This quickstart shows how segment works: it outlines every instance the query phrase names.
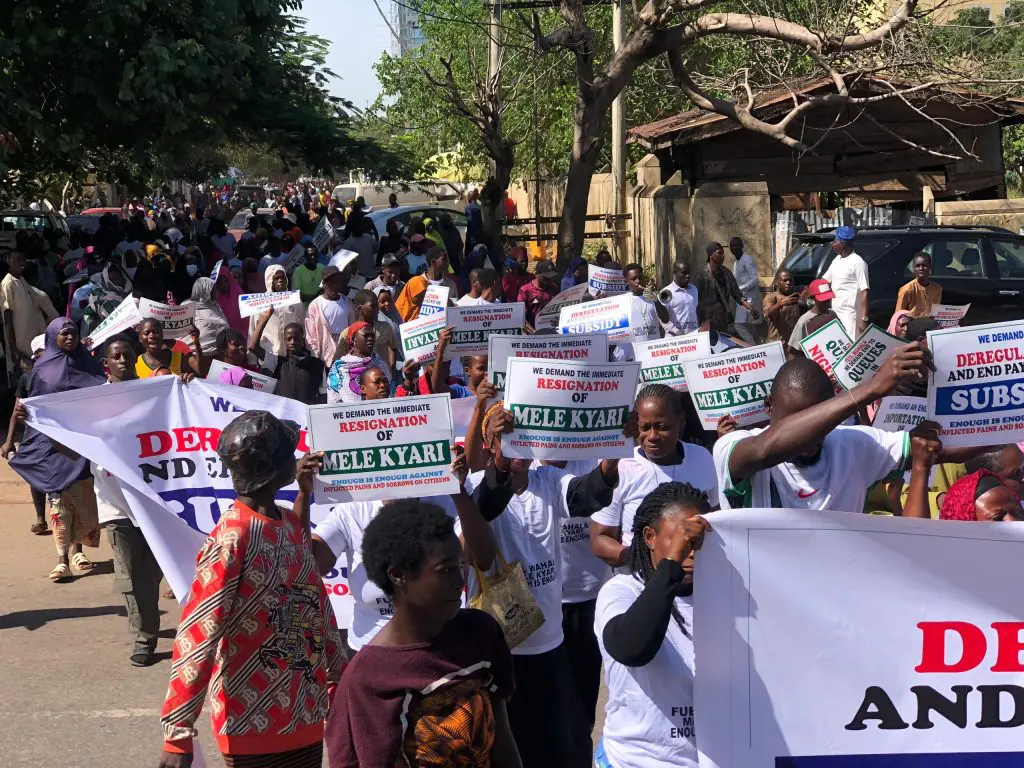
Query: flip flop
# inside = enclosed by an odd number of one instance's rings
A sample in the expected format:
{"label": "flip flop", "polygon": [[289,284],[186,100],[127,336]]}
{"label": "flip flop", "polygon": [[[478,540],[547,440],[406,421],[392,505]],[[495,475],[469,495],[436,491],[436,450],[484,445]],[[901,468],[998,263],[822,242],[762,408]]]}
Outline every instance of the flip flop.
{"label": "flip flop", "polygon": [[60,563],[52,569],[48,577],[51,582],[58,583],[69,581],[72,577],[70,569],[65,563]]}
{"label": "flip flop", "polygon": [[86,572],[93,570],[95,568],[95,564],[85,556],[83,552],[78,552],[71,557],[71,564],[75,566],[79,571]]}
{"label": "flip flop", "polygon": [[32,534],[42,536],[52,533],[45,522],[36,522],[31,526],[30,530]]}

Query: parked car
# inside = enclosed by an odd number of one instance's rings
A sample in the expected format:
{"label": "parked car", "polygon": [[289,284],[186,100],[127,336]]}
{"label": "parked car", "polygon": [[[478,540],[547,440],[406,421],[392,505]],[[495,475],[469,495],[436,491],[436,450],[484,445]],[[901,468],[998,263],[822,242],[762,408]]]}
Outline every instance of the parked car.
{"label": "parked car", "polygon": [[382,208],[374,210],[367,215],[380,235],[384,234],[387,222],[396,218],[403,229],[408,227],[413,217],[417,217],[422,220],[430,218],[436,221],[441,214],[448,214],[459,231],[464,241],[468,222],[466,215],[462,210],[442,204],[418,204],[414,205],[401,205],[395,208]]}
{"label": "parked car", "polygon": [[[972,304],[962,324],[970,325],[1024,318],[1024,237],[1001,228],[981,226],[931,226],[878,226],[858,229],[854,250],[868,263],[870,287],[869,298],[869,317],[873,323],[886,328],[893,313],[899,288],[913,278],[912,263],[916,254],[925,253],[932,257],[933,278],[943,287],[942,303],[953,305]],[[832,228],[797,236],[798,243],[782,263],[793,275],[795,284],[801,289],[824,274],[835,255],[831,247],[834,236]]]}
{"label": "parked car", "polygon": [[63,215],[56,211],[38,210],[0,210],[0,252],[12,250],[16,245],[17,232],[21,230],[28,230],[37,231],[45,235],[55,233],[57,237],[69,237],[70,233],[68,225]]}
{"label": "parked car", "polygon": [[240,210],[232,219],[228,227],[228,233],[232,235],[236,241],[240,240],[242,236],[248,228],[250,220],[253,215],[259,216],[263,225],[268,226],[268,231],[274,220],[275,214],[275,208],[258,208],[255,214],[250,210],[246,209]]}

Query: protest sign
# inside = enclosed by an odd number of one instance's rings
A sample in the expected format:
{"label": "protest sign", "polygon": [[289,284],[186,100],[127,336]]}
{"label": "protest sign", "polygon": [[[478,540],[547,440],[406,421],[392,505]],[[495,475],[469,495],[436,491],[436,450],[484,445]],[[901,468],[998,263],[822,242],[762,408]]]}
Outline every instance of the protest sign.
{"label": "protest sign", "polygon": [[446,311],[437,314],[418,317],[399,326],[404,360],[407,362],[412,361],[423,363],[433,360],[436,356],[437,347],[441,331],[445,329],[447,322]]}
{"label": "protest sign", "polygon": [[247,294],[240,294],[238,298],[239,312],[242,318],[261,314],[271,307],[278,308],[290,306],[300,303],[300,291],[292,291],[270,292]]}
{"label": "protest sign", "polygon": [[210,278],[215,281],[218,279],[221,269],[224,265],[224,259],[219,259],[215,264],[210,274]]}
{"label": "protest sign", "polygon": [[851,340],[840,320],[835,319],[805,337],[800,343],[801,348],[805,356],[817,363],[828,375],[836,392],[842,391],[843,387],[837,380],[834,369],[837,362],[851,345]]}
{"label": "protest sign", "polygon": [[627,292],[627,284],[621,268],[608,268],[600,267],[591,263],[588,267],[588,281],[589,291],[592,295],[604,297],[618,295]]}
{"label": "protest sign", "polygon": [[451,339],[445,350],[445,360],[451,360],[465,356],[485,355],[488,351],[488,338],[497,335],[522,335],[525,321],[525,305],[521,303],[452,307],[447,310],[448,325],[452,330]]}
{"label": "protest sign", "polygon": [[497,334],[489,337],[488,356],[488,378],[498,391],[504,390],[505,385],[507,361],[511,358],[520,358],[597,362],[608,362],[608,343],[606,334],[596,334],[572,336],[547,335],[543,336],[511,336]]}
{"label": "protest sign", "polygon": [[[305,427],[308,408],[295,401],[242,388],[221,386],[199,379],[184,385],[173,375],[71,391],[25,400],[32,426],[67,447],[90,458],[118,479],[130,508],[174,593],[183,601],[189,592],[195,570],[197,554],[216,522],[236,497],[230,475],[215,451],[221,430],[242,412],[251,409],[264,410],[300,425],[301,431],[296,457],[309,450]],[[349,627],[353,602],[348,589],[346,564],[341,560],[324,580],[341,628]],[[314,529],[326,516],[330,508],[314,499],[311,515]],[[298,490],[294,483],[281,491],[277,501],[289,507]]]}
{"label": "protest sign", "polygon": [[665,728],[683,726],[684,715],[694,715],[701,768],[996,768],[1020,765],[1020,726],[1024,712],[1019,640],[1022,604],[1014,580],[1024,535],[1020,525],[992,525],[804,510],[746,509],[713,513],[699,554],[693,602],[693,656],[696,660],[695,699],[663,700]]}
{"label": "protest sign", "polygon": [[927,334],[935,368],[930,378],[928,390],[928,418],[941,426],[940,438],[945,447],[996,445],[1024,441],[1024,321],[1016,321],[934,331]]}
{"label": "protest sign", "polygon": [[453,434],[450,397],[446,394],[339,404],[309,406],[309,424],[312,450],[324,452],[323,465],[315,480],[316,498],[335,502],[368,501],[444,495],[458,492],[460,484],[451,471]]}
{"label": "protest sign", "polygon": [[683,362],[685,377],[704,430],[715,430],[720,417],[734,415],[740,427],[767,420],[764,399],[770,392],[772,381],[785,360],[782,343],[777,341],[758,346],[734,349],[718,355],[701,359],[691,359]]}
{"label": "protest sign", "polygon": [[139,302],[139,314],[143,319],[152,318],[159,320],[163,329],[164,338],[177,339],[187,337],[194,323],[196,305],[190,301],[178,306],[173,306],[141,298]]}
{"label": "protest sign", "polygon": [[957,327],[966,315],[970,308],[971,304],[959,305],[933,304],[930,311],[930,316],[938,322],[940,328]]}
{"label": "protest sign", "polygon": [[334,229],[327,216],[322,216],[319,221],[312,235],[314,245],[318,251],[323,252],[329,246],[334,234]]}
{"label": "protest sign", "polygon": [[552,328],[557,328],[559,316],[563,307],[569,306],[581,303],[587,294],[588,284],[582,283],[559,293],[536,314],[534,326],[537,330]]}
{"label": "protest sign", "polygon": [[333,254],[329,262],[329,266],[333,266],[339,269],[339,271],[343,271],[351,265],[355,263],[358,258],[358,253],[342,248]]}
{"label": "protest sign", "polygon": [[454,443],[464,445],[470,422],[477,403],[477,397],[463,397],[450,400],[452,416],[452,428]]}
{"label": "protest sign", "polygon": [[[246,373],[252,382],[252,390],[262,392],[269,394],[273,393],[277,383],[277,379],[255,372],[246,370]],[[229,370],[233,367],[219,360],[213,359],[211,363],[206,379],[218,383],[222,373]]]}
{"label": "protest sign", "polygon": [[585,334],[601,332],[606,333],[610,343],[615,343],[646,339],[642,338],[637,339],[637,329],[644,328],[644,318],[640,301],[628,293],[618,296],[600,299],[580,304],[563,307],[560,313],[558,331],[562,334]]}
{"label": "protest sign", "polygon": [[426,289],[420,308],[420,316],[433,315],[444,311],[448,305],[450,289],[449,286],[429,284]]}
{"label": "protest sign", "polygon": [[109,338],[137,325],[142,320],[135,299],[132,295],[128,295],[110,314],[89,333],[87,348],[92,350],[98,347]]}
{"label": "protest sign", "polygon": [[294,269],[298,266],[305,260],[305,249],[302,243],[298,243],[290,250],[281,266],[285,269],[286,273],[290,276]]}
{"label": "protest sign", "polygon": [[892,336],[877,326],[869,325],[867,329],[852,343],[835,363],[833,369],[836,380],[848,390],[870,380],[897,348],[909,343],[902,339]]}
{"label": "protest sign", "polygon": [[927,398],[892,395],[882,399],[875,414],[872,424],[875,428],[890,432],[909,431],[927,418]]}
{"label": "protest sign", "polygon": [[556,361],[540,361],[523,358],[510,358],[507,363],[505,409],[513,413],[515,429],[502,438],[502,454],[510,458],[562,459],[619,458],[633,456],[633,440],[624,436],[622,432],[633,405],[640,364],[635,362],[609,364]]}
{"label": "protest sign", "polygon": [[678,391],[687,391],[685,374],[682,364],[684,360],[706,357],[710,355],[709,333],[705,332],[697,332],[686,335],[633,343],[635,358],[641,365],[638,388],[654,383],[664,384]]}

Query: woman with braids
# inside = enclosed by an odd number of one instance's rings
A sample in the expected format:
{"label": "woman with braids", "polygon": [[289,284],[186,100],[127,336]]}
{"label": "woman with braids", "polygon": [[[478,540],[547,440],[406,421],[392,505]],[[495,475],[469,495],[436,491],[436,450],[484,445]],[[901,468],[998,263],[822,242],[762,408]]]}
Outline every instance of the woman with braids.
{"label": "woman with braids", "polygon": [[594,758],[598,768],[652,768],[670,765],[694,768],[698,765],[694,719],[694,668],[692,591],[694,556],[710,526],[701,515],[710,511],[707,495],[688,483],[667,482],[648,493],[632,517],[632,535],[627,557],[629,572],[616,575],[601,588],[596,605],[595,629],[602,654],[608,693],[604,730]]}
{"label": "woman with braids", "polygon": [[682,401],[678,392],[663,384],[649,384],[637,394],[635,409],[637,415],[638,445],[632,458],[620,462],[620,482],[613,495],[611,504],[592,515],[590,525],[592,551],[614,568],[627,565],[632,540],[633,515],[645,497],[663,483],[674,481],[687,482],[706,493],[714,507],[718,505],[718,487],[712,454],[702,446],[681,441],[681,433],[685,425]]}

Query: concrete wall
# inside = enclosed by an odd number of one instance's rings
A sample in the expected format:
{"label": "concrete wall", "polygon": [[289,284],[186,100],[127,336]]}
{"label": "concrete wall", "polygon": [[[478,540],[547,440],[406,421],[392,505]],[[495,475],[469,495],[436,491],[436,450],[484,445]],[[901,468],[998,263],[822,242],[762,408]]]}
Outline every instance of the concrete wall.
{"label": "concrete wall", "polygon": [[956,225],[996,226],[1004,228],[1016,233],[1024,226],[1024,199],[935,202],[935,218],[937,224]]}
{"label": "concrete wall", "polygon": [[637,186],[628,201],[632,215],[631,259],[645,267],[654,266],[659,286],[666,285],[672,278],[672,264],[677,260],[684,260],[691,264],[691,268],[696,266],[693,256],[690,209],[691,199],[688,184]]}
{"label": "concrete wall", "polygon": [[[611,174],[594,174],[588,198],[587,214],[603,214],[614,213],[614,204]],[[556,179],[540,181],[540,216],[561,216],[565,191],[565,181]],[[520,218],[528,218],[534,216],[534,182],[531,180],[512,184],[509,189],[509,195],[516,203]],[[604,232],[605,228],[603,221],[587,222],[587,232]],[[542,225],[541,234],[556,234],[558,224]],[[549,244],[553,251],[553,243]]]}
{"label": "concrete wall", "polygon": [[725,183],[704,183],[694,192],[691,208],[693,258],[703,264],[705,260],[705,246],[714,240],[725,246],[727,255],[726,265],[731,268],[733,261],[728,251],[728,241],[736,235],[744,240],[746,251],[754,257],[764,285],[771,281],[772,270],[772,219],[769,202],[768,188],[766,182],[729,182]]}

